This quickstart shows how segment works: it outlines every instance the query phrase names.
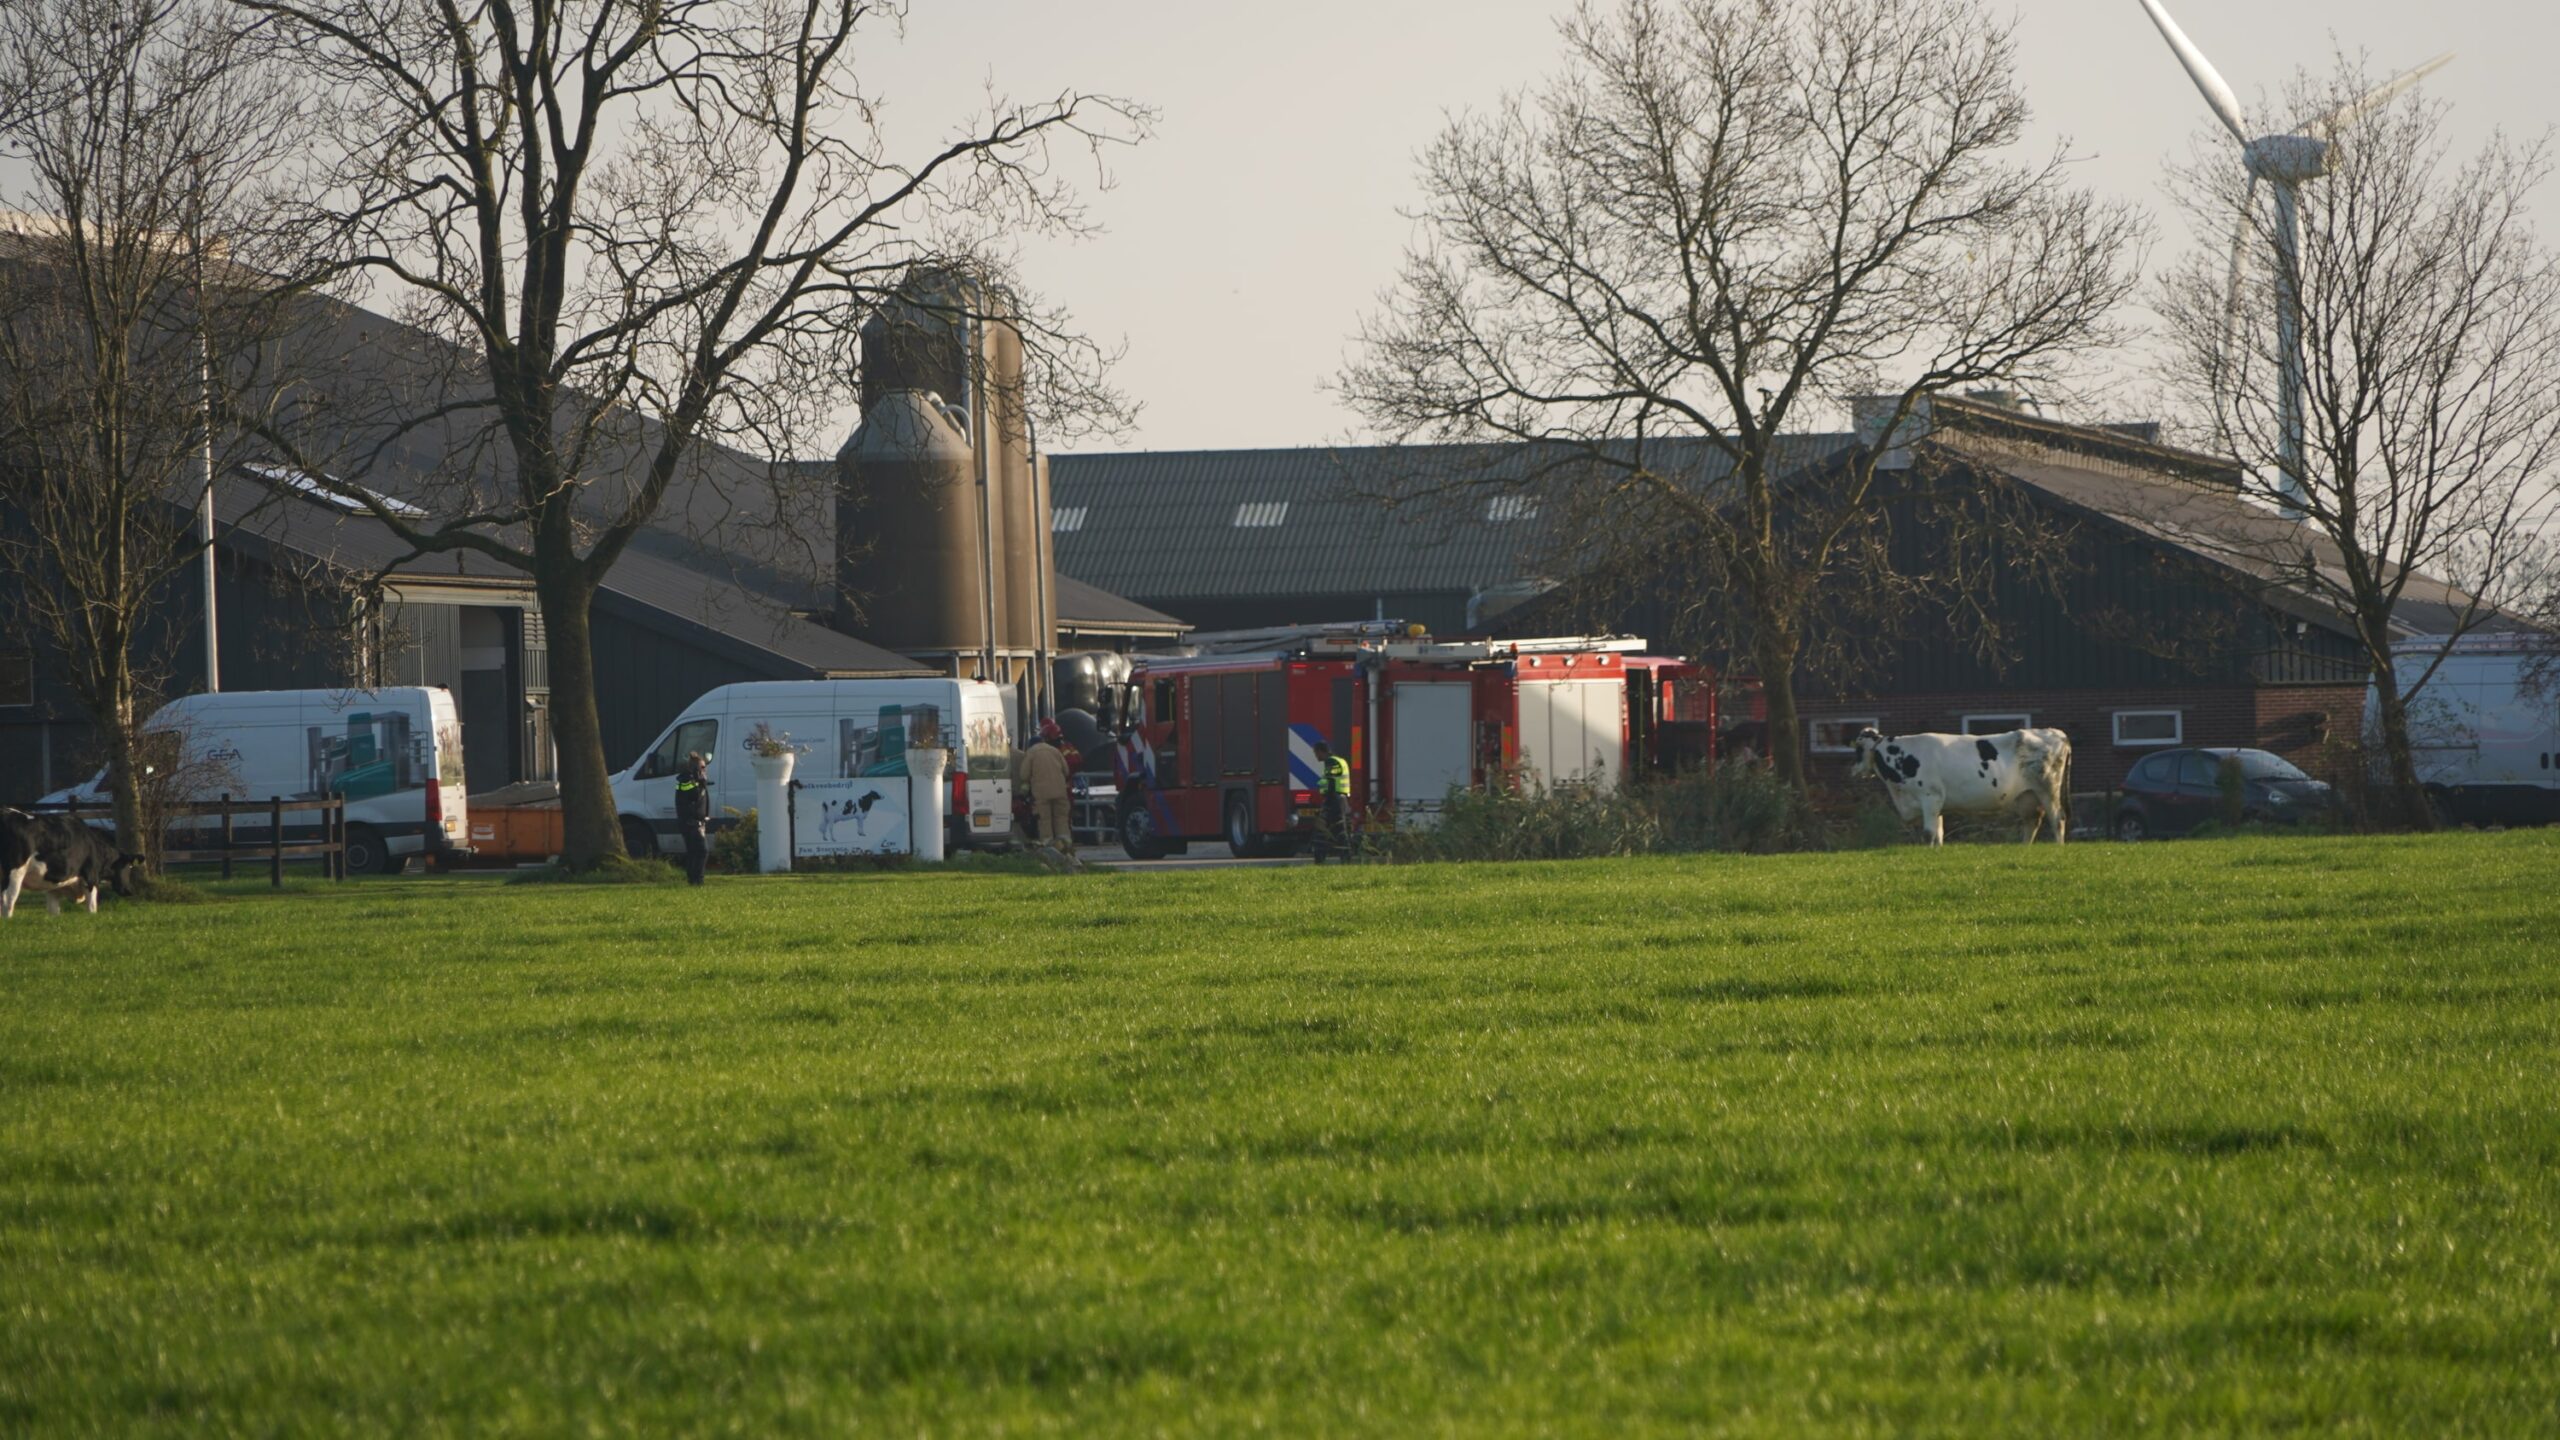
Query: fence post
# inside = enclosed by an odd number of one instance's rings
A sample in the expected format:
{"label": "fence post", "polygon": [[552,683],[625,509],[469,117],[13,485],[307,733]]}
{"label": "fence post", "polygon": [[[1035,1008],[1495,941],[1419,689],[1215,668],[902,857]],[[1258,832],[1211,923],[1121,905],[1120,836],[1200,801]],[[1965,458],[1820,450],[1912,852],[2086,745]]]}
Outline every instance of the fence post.
{"label": "fence post", "polygon": [[283,849],[282,802],[280,796],[271,796],[270,870],[271,888],[281,889],[283,877]]}
{"label": "fence post", "polygon": [[227,791],[221,794],[221,878],[226,881],[233,879],[233,851],[235,839],[232,797]]}
{"label": "fence post", "polygon": [[347,877],[344,853],[347,823],[344,815],[345,801],[343,796],[338,796],[331,810],[334,836],[333,846],[329,856],[329,864],[333,881],[343,882]]}

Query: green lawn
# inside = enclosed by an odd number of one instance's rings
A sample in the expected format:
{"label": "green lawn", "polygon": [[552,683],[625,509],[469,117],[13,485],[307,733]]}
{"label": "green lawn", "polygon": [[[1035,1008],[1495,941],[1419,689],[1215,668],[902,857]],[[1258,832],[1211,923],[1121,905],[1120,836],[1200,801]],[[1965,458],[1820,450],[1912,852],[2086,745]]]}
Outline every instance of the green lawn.
{"label": "green lawn", "polygon": [[1333,1434],[2317,1432],[2518,1435],[2560,1426],[2560,831],[2420,840],[2282,839],[1514,866],[1047,877],[903,874],[722,881],[701,892],[408,880],[48,919],[37,906],[0,930],[0,1432]]}

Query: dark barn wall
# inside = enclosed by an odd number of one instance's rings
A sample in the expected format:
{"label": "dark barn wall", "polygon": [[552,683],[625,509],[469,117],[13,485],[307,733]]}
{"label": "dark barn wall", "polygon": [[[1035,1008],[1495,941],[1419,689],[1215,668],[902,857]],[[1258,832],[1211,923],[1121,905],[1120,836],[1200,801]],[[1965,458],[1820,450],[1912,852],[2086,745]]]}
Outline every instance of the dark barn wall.
{"label": "dark barn wall", "polygon": [[617,772],[634,760],[684,708],[706,692],[721,685],[746,681],[808,679],[810,672],[774,657],[750,659],[755,652],[736,652],[651,625],[615,608],[609,599],[600,597],[593,616],[591,634],[601,726],[609,766]]}

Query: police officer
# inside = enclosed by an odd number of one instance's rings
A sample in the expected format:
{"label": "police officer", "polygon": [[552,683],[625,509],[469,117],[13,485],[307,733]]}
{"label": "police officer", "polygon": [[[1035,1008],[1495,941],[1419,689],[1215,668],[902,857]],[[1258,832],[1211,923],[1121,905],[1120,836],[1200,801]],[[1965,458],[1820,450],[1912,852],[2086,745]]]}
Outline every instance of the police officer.
{"label": "police officer", "polygon": [[706,758],[698,751],[689,752],[678,773],[675,785],[676,814],[685,849],[685,867],[689,885],[703,885],[707,854],[707,824],[709,817],[709,787]]}
{"label": "police officer", "polygon": [[1329,853],[1338,851],[1347,861],[1349,854],[1348,808],[1351,794],[1351,772],[1347,761],[1333,754],[1328,744],[1320,742],[1314,747],[1320,779],[1321,817],[1313,851],[1315,863],[1321,864]]}

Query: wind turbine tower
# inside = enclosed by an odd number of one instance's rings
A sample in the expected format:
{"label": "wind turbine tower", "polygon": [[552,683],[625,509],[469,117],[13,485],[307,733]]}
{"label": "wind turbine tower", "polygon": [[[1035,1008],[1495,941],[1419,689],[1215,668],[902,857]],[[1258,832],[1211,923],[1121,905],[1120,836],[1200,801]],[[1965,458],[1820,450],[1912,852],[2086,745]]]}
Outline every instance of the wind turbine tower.
{"label": "wind turbine tower", "polygon": [[2396,76],[2376,88],[2286,132],[2252,136],[2232,89],[2156,0],[2140,1],[2218,118],[2239,143],[2249,185],[2233,240],[2231,305],[2237,306],[2248,227],[2261,181],[2272,189],[2275,209],[2277,344],[2280,367],[2279,410],[2279,494],[2297,515],[2308,500],[2302,481],[2305,450],[2304,371],[2301,347],[2301,297],[2299,287],[2299,186],[2328,172],[2335,136],[2356,119],[2386,102],[2453,60],[2448,52]]}

